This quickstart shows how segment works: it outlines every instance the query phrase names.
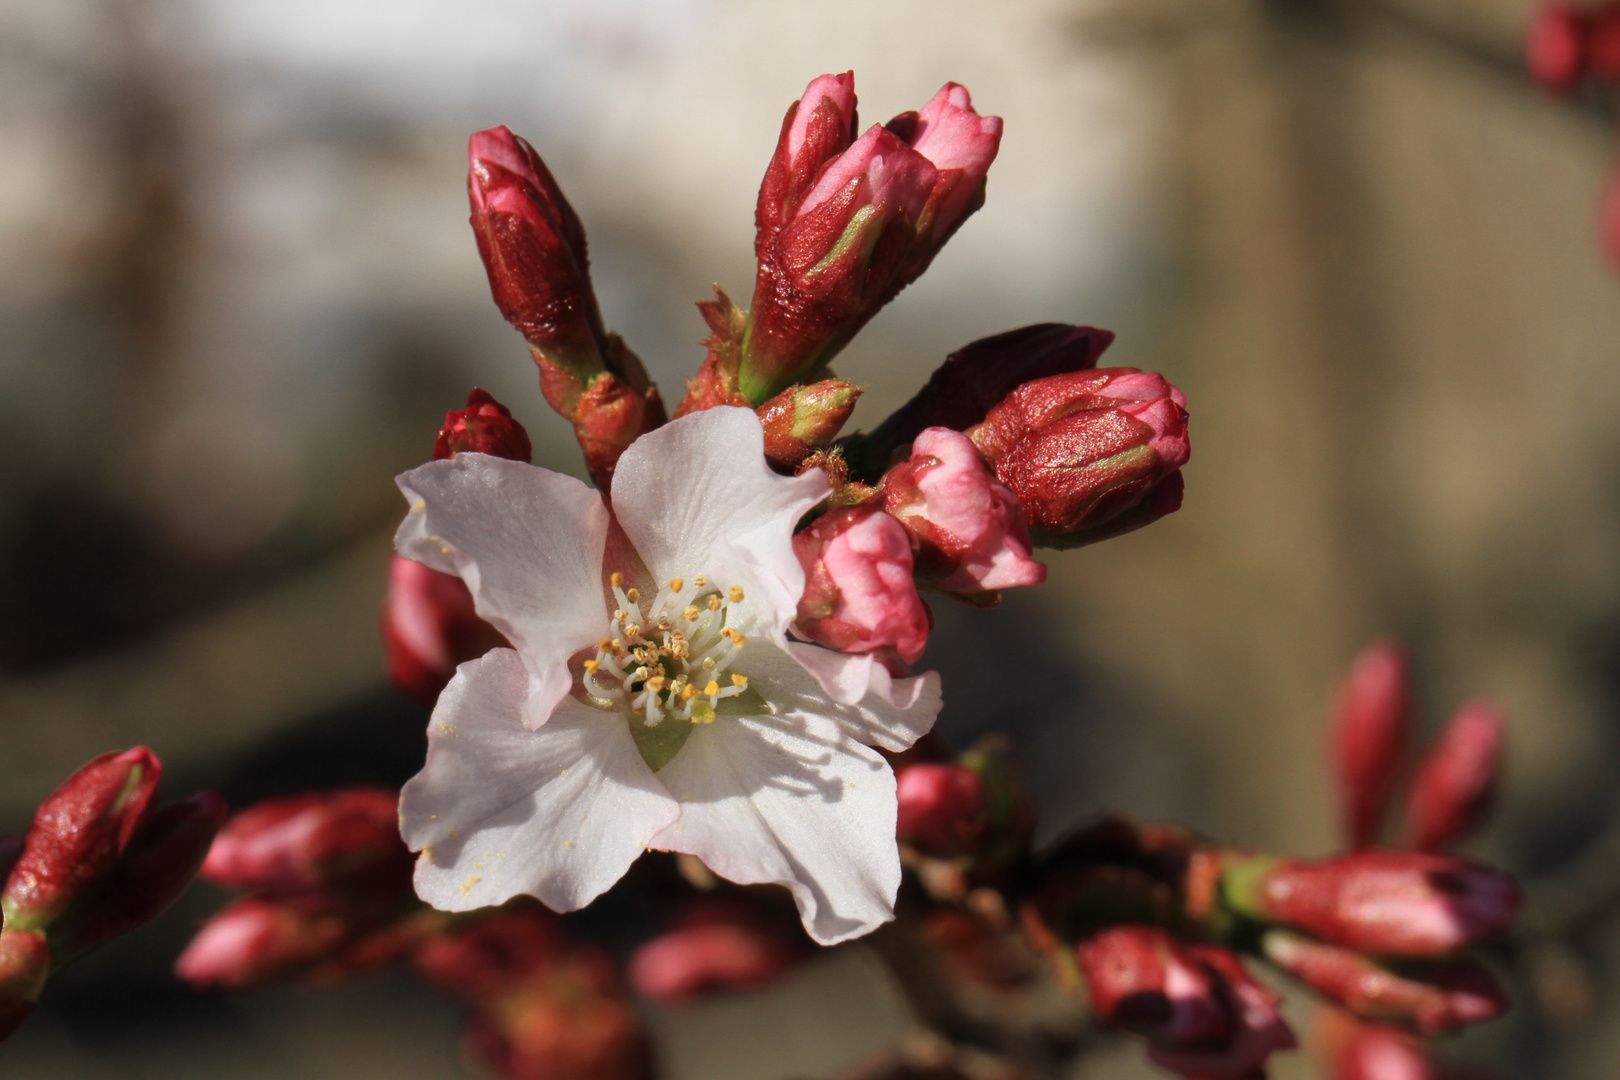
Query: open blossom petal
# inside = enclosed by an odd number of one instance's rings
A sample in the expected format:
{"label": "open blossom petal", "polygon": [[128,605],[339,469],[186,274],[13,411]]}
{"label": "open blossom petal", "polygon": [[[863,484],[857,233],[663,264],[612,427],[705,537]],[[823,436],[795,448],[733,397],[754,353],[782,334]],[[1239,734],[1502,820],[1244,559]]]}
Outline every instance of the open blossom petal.
{"label": "open blossom petal", "polygon": [[681,753],[659,776],[681,803],[681,819],[658,836],[651,845],[695,855],[722,877],[742,884],[779,883],[791,890],[808,933],[826,946],[866,933],[890,918],[901,874],[894,834],[897,807],[894,775],[879,754],[845,737],[834,722],[819,716],[787,712],[772,716],[726,717],[695,730]]}
{"label": "open blossom petal", "polygon": [[[808,644],[790,643],[786,651],[803,671],[794,672],[786,663],[776,676],[779,685],[792,688],[792,692],[807,707],[837,719],[848,735],[860,742],[894,752],[904,751],[932,728],[942,704],[939,674],[930,671],[920,676],[895,678],[879,660],[869,655],[850,655]],[[817,686],[833,700],[816,701]],[[814,679],[814,685],[803,675],[807,671]]]}
{"label": "open blossom petal", "polygon": [[573,910],[585,905],[617,881],[650,840],[679,816],[678,806],[642,759],[623,721],[565,697],[541,731],[527,730],[519,719],[529,686],[525,668],[514,651],[499,649],[464,665],[440,697],[430,727],[426,767],[402,789],[401,828],[408,847],[422,852],[415,873],[418,895],[441,910],[458,911],[498,904],[518,894],[534,895],[555,910]]}
{"label": "open blossom petal", "polygon": [[479,615],[496,627],[524,657],[531,684],[524,715],[528,727],[540,726],[572,685],[567,658],[599,637],[607,617],[600,575],[609,515],[599,496],[579,480],[522,463],[471,452],[420,466],[397,480],[412,508],[395,537],[400,554],[465,580]]}
{"label": "open blossom petal", "polygon": [[640,437],[620,458],[613,482],[613,508],[627,536],[657,581],[701,571],[724,585],[739,584],[759,597],[749,610],[771,625],[744,629],[780,634],[791,620],[804,585],[804,573],[792,551],[791,536],[799,517],[828,494],[829,484],[820,469],[790,479],[774,473],[765,462],[763,430],[753,410],[721,406],[682,418]]}

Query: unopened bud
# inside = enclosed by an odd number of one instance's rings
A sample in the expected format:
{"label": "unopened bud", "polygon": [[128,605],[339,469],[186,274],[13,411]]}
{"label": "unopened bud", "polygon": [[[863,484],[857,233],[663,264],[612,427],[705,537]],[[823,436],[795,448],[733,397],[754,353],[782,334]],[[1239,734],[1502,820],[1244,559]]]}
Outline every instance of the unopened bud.
{"label": "unopened bud", "polygon": [[827,380],[805,386],[791,386],[757,409],[764,432],[766,458],[775,466],[785,471],[792,471],[814,452],[832,441],[847,420],[862,392],[860,388],[838,380]]}
{"label": "unopened bud", "polygon": [[206,791],[160,807],[150,814],[109,874],[99,892],[84,905],[76,905],[49,930],[51,945],[58,964],[65,963],[147,923],[167,909],[191,883],[227,813],[226,803],[216,792]]}
{"label": "unopened bud", "polygon": [[898,804],[897,835],[900,842],[934,858],[952,858],[970,851],[984,831],[985,795],[983,782],[976,771],[956,764],[919,763],[903,767],[896,775]]}
{"label": "unopened bud", "polygon": [[0,903],[7,929],[44,930],[69,906],[99,884],[123,854],[151,806],[162,769],[156,755],[142,746],[131,750],[104,754],[79,769],[39,806],[24,842],[24,849],[8,879]]}
{"label": "unopened bud", "polygon": [[1244,915],[1308,932],[1323,941],[1373,955],[1422,958],[1451,954],[1509,929],[1522,898],[1510,876],[1460,859],[1414,852],[1370,849],[1317,862],[1229,856],[1223,890],[1227,903]]}
{"label": "unopened bud", "polygon": [[176,961],[175,974],[195,987],[241,988],[304,972],[339,949],[351,935],[352,929],[341,916],[306,903],[251,897],[235,901],[216,913],[203,927]]}
{"label": "unopened bud", "polygon": [[1407,660],[1404,651],[1394,642],[1380,641],[1366,647],[1355,660],[1339,692],[1332,721],[1332,763],[1339,782],[1343,811],[1343,827],[1353,847],[1365,847],[1376,842],[1396,772],[1407,742],[1410,722]]}
{"label": "unopened bud", "polygon": [[682,1004],[708,993],[756,990],[775,982],[792,964],[796,953],[785,936],[765,923],[755,911],[718,900],[691,914],[678,925],[640,946],[631,956],[627,966],[627,980],[634,991],[645,999],[664,1004]]}
{"label": "unopened bud", "polygon": [[1490,808],[1498,774],[1504,717],[1495,704],[1484,699],[1466,704],[1455,713],[1422,762],[1413,781],[1406,809],[1406,847],[1421,851],[1439,851],[1467,835],[1480,824]]}
{"label": "unopened bud", "polygon": [[51,951],[44,935],[37,931],[20,930],[7,927],[0,934],[0,1043],[15,1032],[31,1016],[51,969]]}
{"label": "unopened bud", "polygon": [[1572,93],[1578,86],[1586,67],[1592,28],[1590,16],[1569,4],[1553,3],[1543,5],[1532,18],[1526,35],[1525,48],[1526,65],[1532,77],[1546,90],[1560,95]]}
{"label": "unopened bud", "polygon": [[469,140],[469,195],[472,211],[471,221],[497,306],[538,352],[575,373],[582,381],[603,368],[602,343],[605,337],[590,281],[585,229],[538,154],[526,141],[503,126],[476,133]]}
{"label": "unopened bud", "polygon": [[806,589],[799,603],[796,627],[806,638],[841,652],[895,657],[909,664],[919,658],[926,644],[932,617],[918,593],[913,577],[913,558],[909,534],[895,519],[873,506],[858,506],[826,513],[793,538],[794,551],[806,573]]}
{"label": "unopened bud", "polygon": [[1032,529],[1040,531],[1039,542],[1070,548],[1114,536],[1144,525],[1179,508],[1181,499],[1180,470],[1190,455],[1185,396],[1160,376],[1127,367],[1052,376],[1021,385],[966,433],[991,462],[998,478],[1017,495]]}
{"label": "unopened bud", "polygon": [[1376,1024],[1359,1024],[1337,1053],[1331,1080],[1443,1080],[1445,1074],[1418,1040],[1394,1028]]}
{"label": "unopened bud", "polygon": [[867,478],[876,477],[911,447],[912,442],[926,428],[943,427],[962,432],[984,420],[988,412],[1022,385],[1039,379],[1091,369],[1115,338],[1109,331],[1058,323],[1043,323],[1027,326],[974,341],[948,356],[919,392],[868,435],[854,437],[848,451],[855,473]]}
{"label": "unopened bud", "polygon": [[465,408],[447,412],[444,424],[436,437],[433,460],[447,459],[460,452],[475,452],[525,462],[532,462],[532,446],[525,429],[512,416],[509,410],[486,391],[475,387],[469,394]]}
{"label": "unopened bud", "polygon": [[407,888],[413,861],[398,832],[398,793],[379,787],[361,786],[326,792],[300,794],[264,800],[233,816],[216,838],[202,866],[202,876],[215,883],[238,890],[284,895],[317,890],[341,890],[399,892]]}
{"label": "unopened bud", "polygon": [[469,924],[457,925],[426,940],[415,952],[411,961],[418,974],[447,990],[476,1001],[505,992],[561,956],[567,946],[557,917],[537,904],[514,902]]}
{"label": "unopened bud", "polygon": [[610,335],[611,352],[627,372],[610,371],[595,376],[584,389],[572,414],[563,413],[571,419],[592,480],[604,492],[611,490],[612,477],[619,457],[637,438],[663,424],[666,418],[664,406],[656,388],[652,387],[639,360],[624,347],[617,335]]}
{"label": "unopened bud", "polygon": [[597,950],[576,946],[570,953],[534,973],[524,983],[481,1004],[468,1022],[463,1042],[470,1056],[501,1076],[519,1080],[646,1080],[651,1071],[650,1049],[632,1011],[617,991],[610,960]]}
{"label": "unopened bud", "polygon": [[972,442],[964,434],[945,428],[928,428],[916,437],[910,458],[887,472],[882,485],[883,508],[904,526],[917,542],[915,575],[944,591],[969,595],[1044,582],[1047,567],[1033,560],[1029,532],[1018,498],[994,477]]}
{"label": "unopened bud", "polygon": [[463,580],[396,554],[390,564],[388,598],[382,614],[381,627],[390,679],[399,687],[422,701],[433,702],[455,672],[457,666],[506,643],[504,637],[476,613],[473,597]]}
{"label": "unopened bud", "polygon": [[1399,1024],[1426,1034],[1436,1034],[1499,1016],[1507,1007],[1507,998],[1494,978],[1477,961],[1461,960],[1408,964],[1399,968],[1383,965],[1352,950],[1310,940],[1282,930],[1266,933],[1262,948],[1267,959],[1333,1002],[1367,1021]]}

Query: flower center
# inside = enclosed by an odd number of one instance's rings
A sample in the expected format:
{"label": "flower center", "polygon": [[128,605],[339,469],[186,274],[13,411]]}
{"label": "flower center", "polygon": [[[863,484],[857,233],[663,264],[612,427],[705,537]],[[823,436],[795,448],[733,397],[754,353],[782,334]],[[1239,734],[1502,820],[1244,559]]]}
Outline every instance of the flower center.
{"label": "flower center", "polygon": [[651,729],[669,719],[712,724],[721,701],[743,695],[749,686],[746,676],[729,671],[746,644],[746,636],[734,628],[746,599],[742,586],[718,587],[702,575],[672,579],[647,601],[636,588],[624,588],[624,574],[615,572],[610,579],[616,603],[607,634],[597,646],[594,658],[585,660],[581,686],[595,705],[622,709]]}

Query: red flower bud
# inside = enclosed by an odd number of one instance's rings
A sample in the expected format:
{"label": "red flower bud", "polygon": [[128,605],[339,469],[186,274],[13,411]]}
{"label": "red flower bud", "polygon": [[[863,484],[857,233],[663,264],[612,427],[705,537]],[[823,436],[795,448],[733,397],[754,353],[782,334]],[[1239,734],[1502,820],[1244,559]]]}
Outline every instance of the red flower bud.
{"label": "red flower bud", "polygon": [[631,955],[627,968],[627,980],[638,995],[661,1004],[681,1004],[709,992],[757,990],[771,984],[791,966],[796,953],[787,939],[765,923],[753,910],[723,903],[707,905],[676,927],[643,944]]}
{"label": "red flower bud", "polygon": [[536,151],[525,141],[503,126],[476,133],[469,140],[469,195],[472,211],[471,221],[496,303],[508,321],[547,357],[583,377],[602,369],[605,336],[591,285],[584,227]]}
{"label": "red flower bud", "polygon": [[303,972],[335,953],[352,935],[352,927],[344,918],[313,903],[251,897],[235,901],[216,913],[193,939],[175,963],[175,974],[195,987],[240,988]]}
{"label": "red flower bud", "polygon": [[1293,1035],[1276,1010],[1277,996],[1249,975],[1235,955],[1223,949],[1185,944],[1155,926],[1127,925],[1108,929],[1080,943],[1075,956],[1089,988],[1091,1004],[1104,1022],[1137,1032],[1150,1040],[1149,1056],[1154,1062],[1185,1077],[1246,1078],[1275,1051],[1295,1046]]}
{"label": "red flower bud", "polygon": [[1489,809],[1494,792],[1500,757],[1503,716],[1493,702],[1478,700],[1464,705],[1454,714],[1419,767],[1411,789],[1406,812],[1406,847],[1422,851],[1439,851],[1460,839],[1480,824]]}
{"label": "red flower bud", "polygon": [[576,946],[566,957],[544,967],[519,986],[481,1004],[468,1023],[463,1040],[469,1055],[500,1075],[515,1080],[646,1080],[652,1070],[649,1048],[632,1011],[617,992],[610,961],[599,951]]}
{"label": "red flower bud", "polygon": [[[1586,17],[1584,45],[1585,70],[1600,82],[1612,84],[1620,80],[1620,14],[1611,3]],[[1551,61],[1558,48],[1548,40],[1543,46],[1548,69],[1554,68]]]}
{"label": "red flower bud", "polygon": [[436,437],[433,460],[447,459],[460,452],[476,452],[526,462],[532,461],[532,446],[525,429],[512,416],[509,410],[486,391],[475,387],[469,394],[465,408],[447,412],[444,424]]}
{"label": "red flower bud", "polygon": [[773,466],[785,471],[792,471],[814,452],[831,442],[847,420],[862,392],[860,388],[838,380],[827,380],[810,385],[789,387],[757,409],[764,432],[766,457]]}
{"label": "red flower bud", "polygon": [[946,428],[928,428],[913,443],[912,456],[887,472],[882,485],[883,508],[904,526],[916,542],[916,575],[944,591],[969,595],[1044,582],[1047,568],[1033,559],[1028,529],[1017,497],[994,478],[968,437]]}
{"label": "red flower bud", "polygon": [[398,832],[398,793],[378,787],[362,786],[327,792],[313,792],[264,800],[233,816],[215,840],[201,869],[204,878],[233,889],[284,895],[321,890],[343,890],[394,895],[407,890],[413,861]]}
{"label": "red flower bud", "polygon": [[187,799],[161,806],[150,814],[106,878],[101,890],[84,905],[76,905],[50,928],[50,941],[58,964],[62,964],[152,920],[168,908],[191,883],[227,813],[226,803],[216,792],[203,791]]}
{"label": "red flower bud", "polygon": [[1328,943],[1371,954],[1398,957],[1431,957],[1455,952],[1509,929],[1522,898],[1510,876],[1457,858],[1410,852],[1371,849],[1318,862],[1260,859],[1228,862],[1225,890],[1227,902],[1246,915],[1303,930]]}
{"label": "red flower bud", "polygon": [[51,969],[51,953],[44,934],[36,931],[17,930],[9,927],[0,932],[0,1043],[10,1037],[31,1015]]}
{"label": "red flower bud", "polygon": [[1376,841],[1395,774],[1407,741],[1409,720],[1407,661],[1403,650],[1394,642],[1380,641],[1366,647],[1353,663],[1335,704],[1332,738],[1333,760],[1343,799],[1344,829],[1354,847],[1365,847]]}
{"label": "red flower bud", "polygon": [[960,765],[923,763],[901,768],[896,775],[898,804],[897,835],[898,840],[934,858],[950,858],[967,853],[984,831],[985,792],[978,772]]}
{"label": "red flower bud", "polygon": [[922,654],[932,619],[913,582],[913,559],[909,534],[894,518],[871,506],[858,506],[829,512],[792,538],[794,550],[806,574],[805,591],[798,606],[795,630],[808,639],[847,653],[866,653],[913,662]]}
{"label": "red flower bud", "polygon": [[161,772],[160,762],[150,750],[139,746],[131,750],[104,754],[79,769],[41,804],[32,821],[22,853],[8,879],[0,905],[7,929],[44,930],[73,903],[98,885],[123,854],[151,806]]}
{"label": "red flower bud", "polygon": [[476,1001],[506,992],[557,959],[567,947],[557,918],[537,904],[513,904],[492,912],[469,925],[460,925],[429,938],[416,951],[411,962],[419,974],[441,987]]}
{"label": "red flower bud", "polygon": [[1031,527],[1052,534],[1046,541],[1069,547],[1110,537],[1146,524],[1180,507],[1180,469],[1190,457],[1185,397],[1159,375],[1117,367],[1055,376],[1024,383],[966,433],[993,465],[998,478],[1017,495]]}
{"label": "red flower bud", "polygon": [[403,690],[430,704],[452,677],[457,666],[507,642],[501,634],[476,614],[472,595],[461,578],[431,568],[395,554],[390,564],[389,592],[381,624],[390,678]]}
{"label": "red flower bud", "polygon": [[1058,323],[1041,323],[979,339],[951,354],[912,399],[882,422],[871,434],[854,438],[847,450],[855,474],[873,479],[908,450],[915,439],[926,427],[942,427],[963,431],[984,420],[989,410],[1027,382],[1093,368],[1115,336],[1109,331]]}
{"label": "red flower bud", "polygon": [[1357,1025],[1357,1029],[1337,1055],[1332,1080],[1443,1080],[1443,1073],[1420,1042],[1396,1029],[1381,1025]]}
{"label": "red flower bud", "polygon": [[982,202],[984,176],[1000,142],[1001,120],[974,113],[966,89],[948,83],[921,113],[903,114],[886,126],[873,126],[851,144],[855,106],[852,75],[818,78],[790,111],[762,189],[756,217],[759,267],[752,309],[740,349],[737,388],[755,405],[822,368],[879,308],[919,275],[956,227]]}
{"label": "red flower bud", "polygon": [[1499,1016],[1509,1005],[1504,993],[1488,971],[1472,960],[1408,964],[1399,969],[1383,965],[1351,950],[1313,941],[1284,931],[1270,931],[1262,941],[1266,959],[1332,1001],[1365,1020],[1400,1024],[1426,1034],[1436,1034]]}
{"label": "red flower bud", "polygon": [[1526,64],[1531,76],[1548,91],[1558,94],[1570,94],[1576,89],[1585,70],[1592,31],[1591,20],[1585,13],[1567,4],[1556,3],[1543,6],[1533,17],[1526,36]]}

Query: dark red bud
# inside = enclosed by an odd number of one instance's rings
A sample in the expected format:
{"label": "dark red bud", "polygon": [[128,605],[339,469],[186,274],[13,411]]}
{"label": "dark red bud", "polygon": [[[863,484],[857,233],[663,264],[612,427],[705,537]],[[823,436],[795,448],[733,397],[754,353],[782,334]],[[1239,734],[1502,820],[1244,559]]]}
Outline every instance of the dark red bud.
{"label": "dark red bud", "polygon": [[492,912],[471,924],[459,926],[428,938],[416,951],[411,961],[419,974],[447,990],[474,1000],[487,999],[507,991],[560,957],[567,946],[560,923],[554,915],[536,905],[515,904]]}
{"label": "dark red bud", "polygon": [[1343,827],[1353,846],[1364,847],[1376,842],[1397,768],[1408,739],[1410,723],[1407,661],[1403,648],[1391,641],[1377,641],[1365,648],[1354,662],[1338,694],[1332,721],[1332,763],[1339,781],[1343,810]]}
{"label": "dark red bud", "polygon": [[201,873],[209,880],[232,889],[286,895],[320,889],[399,893],[407,887],[413,861],[399,835],[397,792],[378,787],[362,786],[327,792],[308,793],[265,800],[233,816],[209,849]]}
{"label": "dark red bud", "polygon": [[1336,1004],[1369,1021],[1398,1024],[1426,1034],[1438,1034],[1498,1016],[1507,1009],[1508,1000],[1497,982],[1484,967],[1469,959],[1390,966],[1381,964],[1352,950],[1317,942],[1281,930],[1267,933],[1262,946],[1267,959]]}
{"label": "dark red bud", "polygon": [[1168,1046],[1187,1047],[1216,1046],[1231,1036],[1231,1018],[1210,973],[1184,955],[1180,944],[1168,932],[1150,925],[1123,925],[1106,930],[1079,943],[1075,955],[1087,985],[1090,1004],[1101,1020],[1112,1026],[1124,1028]]}
{"label": "dark red bud", "polygon": [[176,961],[175,974],[197,988],[214,987],[241,988],[306,971],[335,953],[352,935],[353,927],[337,913],[324,911],[315,905],[252,897],[235,901],[214,915],[203,927]]}
{"label": "dark red bud", "polygon": [[830,443],[837,435],[853,410],[862,392],[859,387],[834,379],[807,385],[789,387],[757,409],[764,432],[766,458],[778,469],[791,472],[814,452]]}
{"label": "dark red bud", "polygon": [[1444,1074],[1439,1066],[1419,1041],[1395,1028],[1374,1024],[1358,1025],[1336,1057],[1331,1080],[1444,1080]]}
{"label": "dark red bud", "polygon": [[71,904],[96,886],[123,854],[151,806],[162,769],[156,755],[142,746],[131,750],[104,754],[79,769],[39,806],[24,842],[24,849],[8,879],[0,905],[8,929],[43,930]]}
{"label": "dark red bud", "polygon": [[475,452],[525,462],[532,462],[532,446],[525,429],[512,416],[509,410],[486,391],[475,387],[469,394],[465,408],[447,412],[444,424],[435,440],[433,460],[442,460],[461,452]]}
{"label": "dark red bud", "polygon": [[794,957],[792,948],[778,935],[747,920],[706,922],[675,928],[645,943],[630,956],[626,978],[637,994],[649,1000],[665,1004],[682,1004],[707,993],[757,990],[772,983],[788,969]]}
{"label": "dark red bud", "polygon": [[985,795],[983,782],[978,773],[961,765],[921,763],[904,767],[896,775],[898,801],[897,834],[898,840],[934,858],[951,858],[968,852],[982,836],[985,826]]}
{"label": "dark red bud", "polygon": [[1545,4],[1533,17],[1526,35],[1526,63],[1531,76],[1546,89],[1556,94],[1569,94],[1576,89],[1586,68],[1592,30],[1591,17],[1567,3]]}
{"label": "dark red bud", "polygon": [[1413,781],[1406,809],[1406,847],[1422,851],[1438,851],[1452,844],[1476,829],[1490,809],[1498,775],[1504,718],[1498,707],[1490,701],[1478,700],[1464,705],[1455,713],[1422,762]]}
{"label": "dark red bud", "polygon": [[461,579],[395,554],[390,564],[388,598],[382,614],[381,627],[390,678],[402,689],[426,703],[433,702],[455,672],[457,666],[507,643],[502,635],[477,615],[470,591]]}

